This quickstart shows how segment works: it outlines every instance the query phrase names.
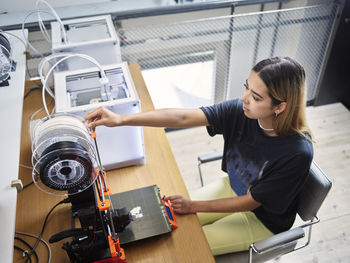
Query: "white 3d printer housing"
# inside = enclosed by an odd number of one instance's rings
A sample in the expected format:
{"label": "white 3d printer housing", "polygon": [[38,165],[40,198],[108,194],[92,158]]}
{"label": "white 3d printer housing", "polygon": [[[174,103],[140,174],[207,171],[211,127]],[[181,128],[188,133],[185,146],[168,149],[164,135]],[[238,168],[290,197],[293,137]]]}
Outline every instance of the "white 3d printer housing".
{"label": "white 3d printer housing", "polygon": [[[100,72],[97,67],[78,70],[55,72],[54,76],[55,96],[55,105],[57,113],[65,112],[70,113],[84,117],[88,112],[101,106],[105,107],[114,112],[120,114],[130,114],[137,113],[141,111],[140,101],[137,94],[126,63],[116,64],[102,67],[110,83],[104,85],[100,83]],[[97,142],[102,164],[106,170],[133,165],[143,164],[145,160],[143,133],[142,127],[122,126],[124,127],[110,127],[100,126],[96,128],[97,136]]]}
{"label": "white 3d printer housing", "polygon": [[[64,26],[68,42],[65,44],[64,36],[59,23],[57,22],[51,22],[52,52],[54,54],[66,52],[85,54],[90,56],[97,60],[102,65],[109,65],[122,62],[119,39],[117,35],[110,15],[100,16],[66,20],[62,21]],[[91,63],[79,58],[75,58],[65,61],[67,62],[59,64],[59,70],[73,70],[91,67]]]}

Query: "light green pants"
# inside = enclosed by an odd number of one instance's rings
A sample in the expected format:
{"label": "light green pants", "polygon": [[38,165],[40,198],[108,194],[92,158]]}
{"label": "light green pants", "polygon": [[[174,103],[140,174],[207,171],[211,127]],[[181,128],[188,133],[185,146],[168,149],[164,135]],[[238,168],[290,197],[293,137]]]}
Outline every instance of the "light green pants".
{"label": "light green pants", "polygon": [[[241,251],[248,250],[251,243],[258,241],[273,235],[273,233],[263,225],[261,221],[251,212],[239,212],[235,213],[199,213],[197,214],[213,254],[217,255]],[[227,176],[216,181],[201,188],[191,195],[192,200],[210,200],[237,196],[230,186],[229,178]]]}

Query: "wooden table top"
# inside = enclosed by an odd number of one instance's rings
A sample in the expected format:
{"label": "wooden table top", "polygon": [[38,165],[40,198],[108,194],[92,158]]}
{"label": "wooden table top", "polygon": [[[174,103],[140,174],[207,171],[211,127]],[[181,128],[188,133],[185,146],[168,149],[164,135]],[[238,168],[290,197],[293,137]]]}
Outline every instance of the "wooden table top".
{"label": "wooden table top", "polygon": [[[145,165],[135,166],[118,169],[107,172],[107,182],[111,187],[112,193],[116,193],[156,184],[160,189],[162,195],[181,194],[188,197],[188,193],[167,140],[164,130],[160,128],[144,127],[144,136],[146,159]],[[171,233],[156,237],[148,240],[144,240],[124,246],[128,263],[140,262],[215,262],[196,215],[176,215],[179,227]],[[31,233],[36,235],[40,233],[44,220],[51,207],[63,198],[46,194],[33,185],[31,185],[18,194],[16,220],[16,231]],[[41,90],[33,90],[24,101],[23,112],[20,164],[31,166],[31,151],[28,127],[30,116],[42,106],[41,97]],[[64,204],[56,208],[49,218],[43,239],[47,240],[55,233],[71,228],[70,215],[70,204]],[[155,109],[148,92],[138,65],[130,65],[129,68],[137,91],[141,101],[142,111],[147,111]],[[70,262],[66,253],[61,247],[62,241],[51,245],[52,255],[52,262]],[[20,166],[19,177],[25,185],[31,181],[31,170]],[[40,244],[37,249],[40,261],[46,261],[48,253],[44,245]],[[21,252],[14,251],[14,263],[21,258]],[[19,236],[32,244],[36,240]],[[33,85],[28,83],[27,88]]]}

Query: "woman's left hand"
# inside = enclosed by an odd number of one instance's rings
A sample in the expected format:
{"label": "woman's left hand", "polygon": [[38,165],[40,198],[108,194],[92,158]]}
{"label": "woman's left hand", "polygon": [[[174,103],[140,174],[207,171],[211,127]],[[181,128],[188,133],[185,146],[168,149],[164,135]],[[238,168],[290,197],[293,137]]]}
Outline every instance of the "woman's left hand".
{"label": "woman's left hand", "polygon": [[180,195],[173,195],[171,196],[167,196],[166,199],[170,201],[172,207],[174,212],[180,214],[186,214],[195,213],[193,205],[193,201],[184,197]]}

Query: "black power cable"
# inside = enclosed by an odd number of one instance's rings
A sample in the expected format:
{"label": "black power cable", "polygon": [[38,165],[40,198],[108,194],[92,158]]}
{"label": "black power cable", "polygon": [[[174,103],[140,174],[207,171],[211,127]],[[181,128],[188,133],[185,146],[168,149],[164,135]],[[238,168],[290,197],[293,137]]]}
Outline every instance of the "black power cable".
{"label": "black power cable", "polygon": [[14,248],[22,252],[23,254],[23,255],[27,256],[27,260],[25,261],[30,261],[28,262],[32,263],[31,257],[29,255],[27,251],[15,245],[14,244]]}
{"label": "black power cable", "polygon": [[[31,250],[34,248],[24,240],[22,238],[16,237],[15,238],[15,239],[21,242],[25,245]],[[38,256],[36,252],[34,250],[34,255],[37,263],[38,262],[39,262]],[[27,250],[23,250],[22,253],[23,251],[23,255],[27,255],[25,256],[29,255]],[[19,249],[17,250],[20,250],[20,247],[18,247]]]}
{"label": "black power cable", "polygon": [[33,184],[35,183],[33,181],[23,186],[23,190],[24,189],[28,187]]}
{"label": "black power cable", "polygon": [[[29,253],[29,259],[28,258],[25,262],[27,263],[30,258],[33,255],[38,244],[42,238],[42,236],[44,232],[47,222],[48,219],[50,215],[56,207],[64,203],[68,203],[70,202],[69,198],[65,198],[67,199],[62,200],[53,206],[47,215],[45,219],[43,224],[42,229],[39,236],[34,245],[32,250]],[[31,260],[29,261],[30,263],[31,261]]]}
{"label": "black power cable", "polygon": [[40,89],[43,87],[40,85],[36,85],[38,86],[32,87],[30,88],[28,92],[24,95],[24,100],[33,90]]}

